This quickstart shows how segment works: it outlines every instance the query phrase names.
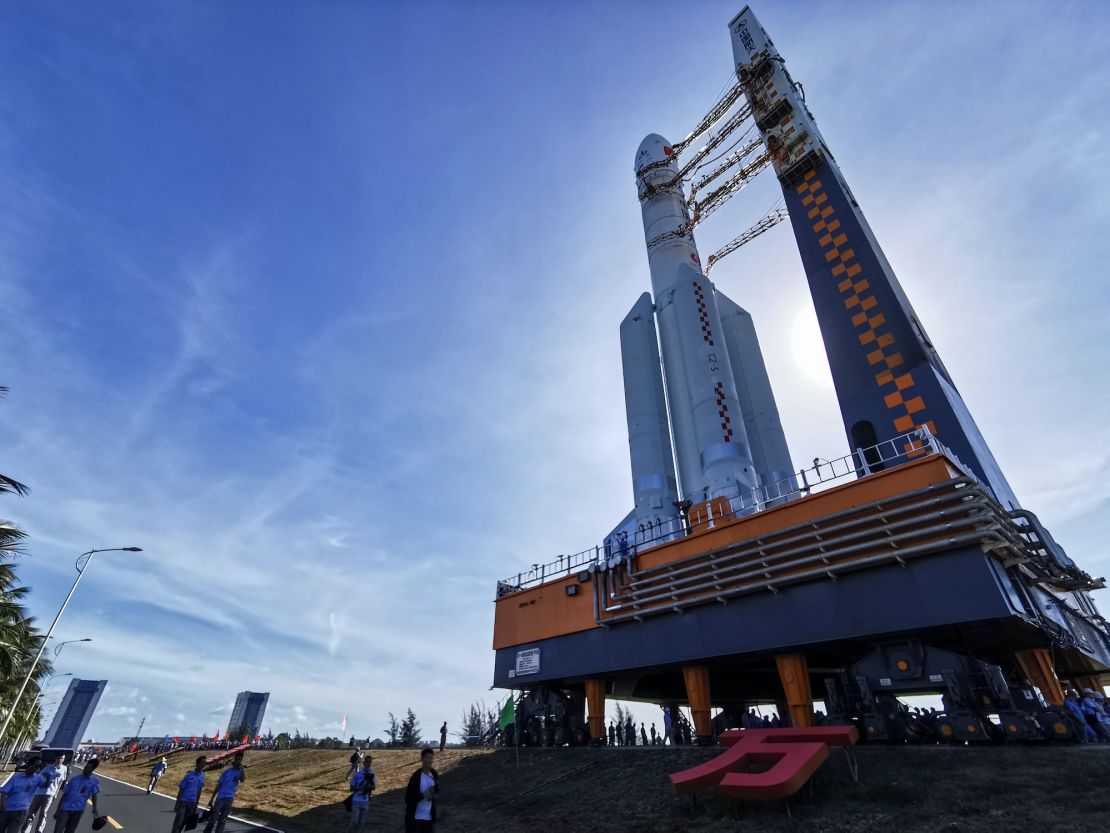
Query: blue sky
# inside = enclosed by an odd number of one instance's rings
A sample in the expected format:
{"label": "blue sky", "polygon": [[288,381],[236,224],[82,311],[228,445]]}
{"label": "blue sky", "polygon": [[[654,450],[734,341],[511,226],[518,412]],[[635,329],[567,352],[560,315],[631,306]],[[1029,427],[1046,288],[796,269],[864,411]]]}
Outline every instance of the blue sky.
{"label": "blue sky", "polygon": [[[379,734],[387,714],[412,706],[428,730],[488,693],[495,579],[596,542],[631,506],[617,326],[648,280],[631,157],[647,132],[681,138],[729,81],[728,23],[741,3],[506,3],[22,3],[0,12],[0,307],[6,336],[0,378],[13,391],[0,406],[3,470],[34,489],[2,510],[31,532],[31,555],[20,564],[36,614],[48,621],[70,582],[73,556],[90,547],[144,546],[143,555],[109,554],[91,570],[58,635],[95,641],[65,649],[59,670],[112,681],[90,733],[108,740],[133,731],[144,714],[151,734],[222,730],[237,690],[271,690],[268,726],[334,735],[344,712],[357,735]],[[1102,3],[767,3],[754,7],[791,67],[884,248],[1018,494],[1091,573],[1109,573],[1110,497],[1108,226],[1110,219],[1109,9]],[[794,243],[783,225],[715,268],[715,283],[754,314],[796,462],[847,450]],[[767,174],[698,230],[703,257],[750,224],[778,198]]]}

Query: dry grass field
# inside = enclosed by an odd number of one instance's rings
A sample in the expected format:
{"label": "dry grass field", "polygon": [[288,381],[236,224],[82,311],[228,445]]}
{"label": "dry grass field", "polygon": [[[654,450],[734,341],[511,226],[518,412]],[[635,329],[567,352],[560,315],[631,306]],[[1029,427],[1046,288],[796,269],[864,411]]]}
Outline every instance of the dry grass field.
{"label": "dry grass field", "polygon": [[[693,803],[675,796],[665,776],[717,753],[703,748],[521,749],[518,763],[514,750],[448,750],[436,759],[442,778],[439,833],[719,833],[743,831],[838,833],[899,833],[1110,830],[1110,747],[1016,746],[976,748],[931,747],[860,747],[857,753],[863,776],[859,785],[850,782],[842,755],[837,752],[820,771],[811,795],[762,806],[740,806],[706,796]],[[341,833],[347,817],[341,805],[349,751],[294,750],[247,753],[248,779],[241,790],[236,812],[289,833]],[[379,786],[372,801],[371,831],[401,831],[403,791],[408,776],[418,765],[418,750],[378,750],[373,763]],[[149,764],[102,765],[103,773],[144,787]],[[160,784],[160,792],[172,793],[189,763],[187,754],[175,761]]]}

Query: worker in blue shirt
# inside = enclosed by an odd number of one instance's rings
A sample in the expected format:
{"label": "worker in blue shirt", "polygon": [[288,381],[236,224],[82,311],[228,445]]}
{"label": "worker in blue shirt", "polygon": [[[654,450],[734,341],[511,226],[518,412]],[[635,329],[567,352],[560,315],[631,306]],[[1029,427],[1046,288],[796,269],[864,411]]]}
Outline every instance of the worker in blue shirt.
{"label": "worker in blue shirt", "polygon": [[1084,689],[1081,705],[1083,709],[1087,724],[1098,737],[1099,742],[1110,742],[1110,720],[1102,708],[1101,696],[1092,689]]}
{"label": "worker in blue shirt", "polygon": [[370,794],[376,787],[376,777],[371,768],[372,764],[372,757],[368,754],[363,758],[362,767],[350,780],[350,788],[352,792],[351,803],[351,819],[347,829],[348,833],[356,833],[365,829],[369,819],[369,802]]}
{"label": "worker in blue shirt", "polygon": [[39,758],[31,758],[26,764],[23,770],[15,772],[0,789],[0,833],[18,833],[26,820],[31,803],[37,791],[44,784],[44,779],[39,773],[41,762]]}
{"label": "worker in blue shirt", "polygon": [[99,779],[93,774],[99,763],[99,759],[93,757],[85,764],[81,773],[69,779],[62,789],[59,808],[55,816],[57,821],[53,833],[75,833],[83,814],[86,804],[92,803],[94,819],[99,815],[97,797],[100,791]]}
{"label": "worker in blue shirt", "polygon": [[1078,691],[1073,689],[1066,692],[1064,704],[1068,714],[1072,718],[1071,722],[1080,742],[1098,742],[1098,737],[1092,728],[1088,725]]}
{"label": "worker in blue shirt", "polygon": [[205,828],[205,833],[223,833],[227,818],[230,812],[234,798],[240,783],[245,782],[245,771],[243,765],[243,752],[236,752],[232,762],[219,778],[209,805],[210,811],[207,824]]}
{"label": "worker in blue shirt", "polygon": [[166,757],[162,757],[155,765],[152,769],[150,775],[150,779],[147,790],[147,794],[150,794],[154,789],[159,779],[165,772],[168,766]]}
{"label": "worker in blue shirt", "polygon": [[174,808],[174,821],[171,829],[172,833],[182,833],[189,816],[195,814],[205,782],[205,776],[204,769],[207,762],[205,756],[201,756],[196,759],[195,768],[187,773],[179,783],[178,793]]}

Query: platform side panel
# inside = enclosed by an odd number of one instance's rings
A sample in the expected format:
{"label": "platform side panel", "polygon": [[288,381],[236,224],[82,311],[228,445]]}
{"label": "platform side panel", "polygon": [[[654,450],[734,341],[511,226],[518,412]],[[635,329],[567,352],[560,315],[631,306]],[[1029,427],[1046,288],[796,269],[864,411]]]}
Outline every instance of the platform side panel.
{"label": "platform side panel", "polygon": [[495,614],[493,648],[499,649],[543,639],[555,634],[571,633],[598,627],[595,620],[592,585],[589,581],[581,582],[576,575],[500,597],[495,603]]}
{"label": "platform side panel", "polygon": [[652,300],[649,293],[643,293],[620,326],[620,334],[625,401],[636,517],[638,521],[656,524],[675,516],[678,492]]}
{"label": "platform side panel", "polygon": [[596,629],[520,645],[496,652],[494,686],[504,687],[521,684],[508,676],[518,651],[539,648],[541,671],[530,682],[570,679],[772,651],[798,650],[803,653],[805,645],[884,636],[906,631],[990,620],[1016,620],[986,561],[990,557],[973,547],[913,561],[842,575],[839,580],[793,585],[778,592],[744,597],[723,605],[709,605],[688,611],[685,615],[661,615],[604,629]]}
{"label": "platform side panel", "polygon": [[[639,569],[653,569],[712,550],[755,539],[785,528],[818,522],[821,518],[950,480],[954,473],[944,458],[932,457],[912,463],[741,518],[731,524],[643,551],[636,556]],[[494,648],[503,648],[597,627],[592,582],[580,582],[576,575],[503,596],[496,601],[495,610]],[[577,587],[569,593],[567,587]]]}
{"label": "platform side panel", "polygon": [[764,485],[774,484],[793,477],[794,469],[766,365],[760,346],[753,319],[749,313],[717,290],[716,294],[721,323],[740,401],[746,430],[754,461]]}

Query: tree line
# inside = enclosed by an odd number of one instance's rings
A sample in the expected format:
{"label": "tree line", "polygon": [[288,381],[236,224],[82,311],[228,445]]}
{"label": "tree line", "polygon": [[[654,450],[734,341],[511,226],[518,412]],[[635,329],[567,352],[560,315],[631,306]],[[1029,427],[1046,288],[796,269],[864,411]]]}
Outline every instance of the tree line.
{"label": "tree line", "polygon": [[[0,721],[15,706],[15,714],[0,743],[5,752],[26,740],[33,742],[39,734],[41,715],[39,699],[40,687],[52,674],[53,665],[45,656],[32,668],[32,663],[42,644],[43,634],[34,626],[34,619],[27,614],[23,602],[30,589],[20,584],[14,564],[24,553],[28,534],[10,520],[0,520]],[[29,493],[29,487],[11,477],[0,474],[0,495],[24,496]],[[17,705],[12,703],[28,671],[32,672],[30,683]],[[0,386],[0,397],[6,395],[8,388]]]}

